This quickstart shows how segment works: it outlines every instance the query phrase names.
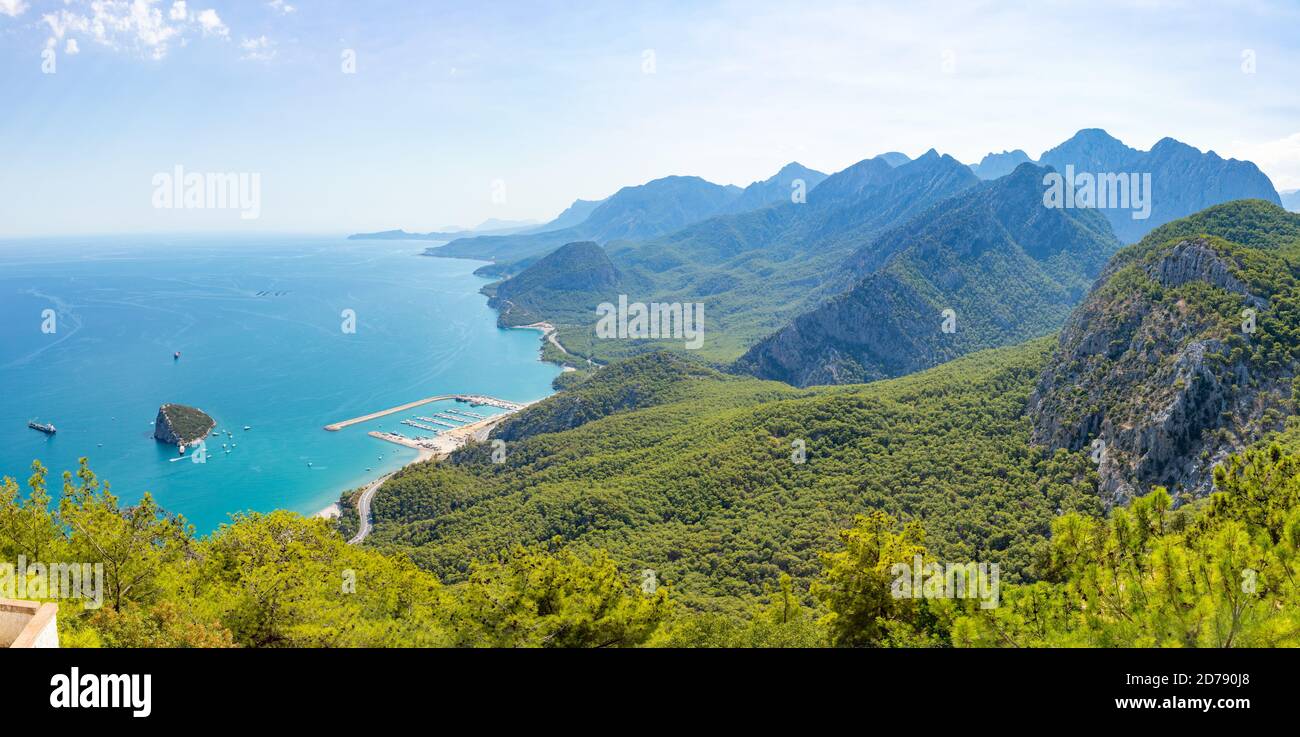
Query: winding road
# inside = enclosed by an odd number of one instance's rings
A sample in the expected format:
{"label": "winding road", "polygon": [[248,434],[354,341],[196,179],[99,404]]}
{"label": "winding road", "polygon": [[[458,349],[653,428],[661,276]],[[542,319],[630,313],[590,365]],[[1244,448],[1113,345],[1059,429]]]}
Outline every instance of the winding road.
{"label": "winding road", "polygon": [[379,478],[372,482],[362,491],[357,504],[360,523],[359,531],[353,538],[349,540],[349,544],[358,544],[364,540],[372,530],[370,510],[370,505],[374,495],[381,485],[394,474],[390,473]]}

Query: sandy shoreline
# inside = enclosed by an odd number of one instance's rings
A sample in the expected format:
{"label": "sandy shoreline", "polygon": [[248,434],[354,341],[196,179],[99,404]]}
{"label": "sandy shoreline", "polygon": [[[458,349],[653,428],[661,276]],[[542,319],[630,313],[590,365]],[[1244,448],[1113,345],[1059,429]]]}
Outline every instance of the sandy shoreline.
{"label": "sandy shoreline", "polygon": [[[449,429],[428,440],[417,440],[390,433],[372,431],[368,433],[371,437],[418,450],[417,457],[401,468],[436,458],[443,458],[471,441],[486,441],[491,428],[517,410],[512,410],[483,420]],[[571,355],[556,339],[556,328],[548,322],[539,322],[514,328],[541,331],[543,340],[550,342],[565,355]],[[312,516],[331,520],[342,515],[340,504],[335,501]],[[339,431],[348,425],[366,421],[372,418],[393,412],[389,410],[325,428]],[[406,409],[441,399],[438,397],[420,401],[394,409]],[[575,371],[573,367],[561,365],[562,372]],[[522,409],[541,400],[522,404]],[[367,487],[382,478],[382,476],[367,483]]]}
{"label": "sandy shoreline", "polygon": [[[388,433],[373,431],[367,433],[372,437],[417,450],[417,457],[401,467],[403,468],[435,458],[443,458],[473,440],[484,441],[494,426],[514,412],[506,412],[472,423],[449,429],[432,438],[425,440],[417,440]],[[341,517],[341,508],[337,500],[312,516],[328,519]]]}

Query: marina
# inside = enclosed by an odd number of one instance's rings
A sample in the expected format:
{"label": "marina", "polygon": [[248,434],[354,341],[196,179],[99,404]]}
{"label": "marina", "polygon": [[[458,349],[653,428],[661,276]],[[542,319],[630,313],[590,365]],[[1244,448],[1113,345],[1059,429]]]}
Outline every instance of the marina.
{"label": "marina", "polygon": [[330,424],[323,426],[326,431],[336,432],[350,426],[366,422],[393,414],[404,412],[434,402],[450,400],[469,404],[474,407],[481,406],[489,406],[510,411],[516,411],[528,405],[483,395],[446,394],[434,396],[365,415]]}
{"label": "marina", "polygon": [[420,421],[432,423],[444,426],[449,428],[459,426],[437,419],[443,416],[438,414],[438,418],[421,416],[416,416],[415,419]]}
{"label": "marina", "polygon": [[411,420],[403,420],[401,424],[402,424],[419,429],[437,433],[442,431],[437,428]]}

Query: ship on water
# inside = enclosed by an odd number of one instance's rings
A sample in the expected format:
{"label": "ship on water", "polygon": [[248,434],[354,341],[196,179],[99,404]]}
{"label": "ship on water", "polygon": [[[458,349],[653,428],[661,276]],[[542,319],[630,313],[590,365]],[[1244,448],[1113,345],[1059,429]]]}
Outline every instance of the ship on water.
{"label": "ship on water", "polygon": [[46,434],[51,435],[55,434],[58,431],[52,423],[38,423],[34,421],[29,421],[28,427]]}

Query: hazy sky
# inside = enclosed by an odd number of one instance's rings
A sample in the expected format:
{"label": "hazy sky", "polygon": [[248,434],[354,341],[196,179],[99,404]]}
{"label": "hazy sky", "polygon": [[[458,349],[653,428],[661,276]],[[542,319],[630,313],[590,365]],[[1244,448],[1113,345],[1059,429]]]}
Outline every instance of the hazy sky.
{"label": "hazy sky", "polygon": [[[197,230],[285,230],[323,232],[472,225],[489,217],[549,220],[575,198],[603,198],[621,186],[671,174],[695,174],[720,183],[748,184],[793,160],[830,172],[883,151],[898,150],[914,156],[932,147],[970,163],[990,151],[1021,147],[1035,157],[1083,127],[1099,127],[1143,150],[1164,136],[1259,164],[1281,190],[1300,186],[1300,0],[1015,2],[616,2],[423,2],[314,0],[0,0],[0,235]],[[262,187],[260,217],[242,220],[237,210],[159,210],[152,205],[153,177],[178,165],[188,171],[257,173]],[[355,74],[344,73],[346,50],[355,52]]]}

